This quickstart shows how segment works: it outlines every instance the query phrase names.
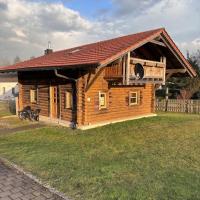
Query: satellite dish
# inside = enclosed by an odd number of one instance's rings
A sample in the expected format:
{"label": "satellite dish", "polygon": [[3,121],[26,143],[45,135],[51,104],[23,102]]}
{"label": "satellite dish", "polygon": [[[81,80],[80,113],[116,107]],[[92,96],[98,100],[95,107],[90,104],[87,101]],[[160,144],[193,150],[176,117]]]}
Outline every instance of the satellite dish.
{"label": "satellite dish", "polygon": [[138,79],[139,80],[143,78],[144,76],[144,67],[141,65],[143,64],[137,63],[135,65],[134,72],[137,80]]}

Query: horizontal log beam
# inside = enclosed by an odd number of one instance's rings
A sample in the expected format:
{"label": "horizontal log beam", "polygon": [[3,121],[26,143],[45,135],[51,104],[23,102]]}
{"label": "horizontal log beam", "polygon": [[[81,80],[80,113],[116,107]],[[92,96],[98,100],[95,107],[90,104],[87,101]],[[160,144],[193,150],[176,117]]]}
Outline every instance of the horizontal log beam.
{"label": "horizontal log beam", "polygon": [[137,84],[145,84],[149,83],[158,84],[163,84],[163,80],[158,80],[154,79],[156,80],[152,79],[148,79],[150,80],[138,80],[130,81],[130,85]]}
{"label": "horizontal log beam", "polygon": [[146,65],[154,67],[161,67],[161,68],[165,67],[165,63],[164,62],[160,62],[156,61],[148,60],[136,58],[132,58],[130,59],[132,64],[140,63],[145,66]]}
{"label": "horizontal log beam", "polygon": [[167,75],[166,76],[166,80],[168,80],[173,74],[180,73],[185,73],[188,71],[185,69],[167,69],[166,71]]}
{"label": "horizontal log beam", "polygon": [[177,73],[184,73],[188,70],[184,69],[167,69],[166,72],[169,73],[174,73],[172,74]]}

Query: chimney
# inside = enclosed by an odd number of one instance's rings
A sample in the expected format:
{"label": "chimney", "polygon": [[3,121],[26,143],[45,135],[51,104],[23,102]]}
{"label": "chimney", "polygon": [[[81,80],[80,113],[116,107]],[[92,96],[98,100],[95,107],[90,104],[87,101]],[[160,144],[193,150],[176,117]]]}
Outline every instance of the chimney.
{"label": "chimney", "polygon": [[45,55],[47,55],[51,53],[53,53],[53,49],[51,47],[51,42],[49,40],[48,45],[48,47],[44,52]]}

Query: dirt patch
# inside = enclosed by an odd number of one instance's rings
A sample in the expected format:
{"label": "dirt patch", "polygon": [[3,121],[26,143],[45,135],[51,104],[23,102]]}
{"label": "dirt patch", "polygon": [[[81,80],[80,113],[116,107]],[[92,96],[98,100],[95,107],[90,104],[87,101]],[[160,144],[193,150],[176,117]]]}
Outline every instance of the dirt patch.
{"label": "dirt patch", "polygon": [[31,124],[33,125],[28,125],[20,127],[12,128],[13,129],[5,128],[0,128],[0,136],[3,135],[8,134],[12,134],[18,132],[29,130],[39,128],[41,128],[45,126],[44,124]]}

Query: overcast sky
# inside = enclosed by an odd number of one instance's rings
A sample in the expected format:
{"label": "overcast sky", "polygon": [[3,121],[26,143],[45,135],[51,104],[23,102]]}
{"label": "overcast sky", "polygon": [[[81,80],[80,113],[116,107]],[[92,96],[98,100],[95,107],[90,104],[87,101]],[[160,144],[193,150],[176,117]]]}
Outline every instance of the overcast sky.
{"label": "overcast sky", "polygon": [[58,50],[96,41],[147,30],[161,27],[165,28],[185,55],[186,50],[194,51],[200,48],[200,0],[64,0],[48,0],[44,1],[40,0],[0,0],[0,60],[4,61],[9,59],[13,61],[14,57],[19,56],[22,60],[27,59],[33,56],[43,55],[43,51],[47,46],[48,41],[51,41],[54,50]]}

